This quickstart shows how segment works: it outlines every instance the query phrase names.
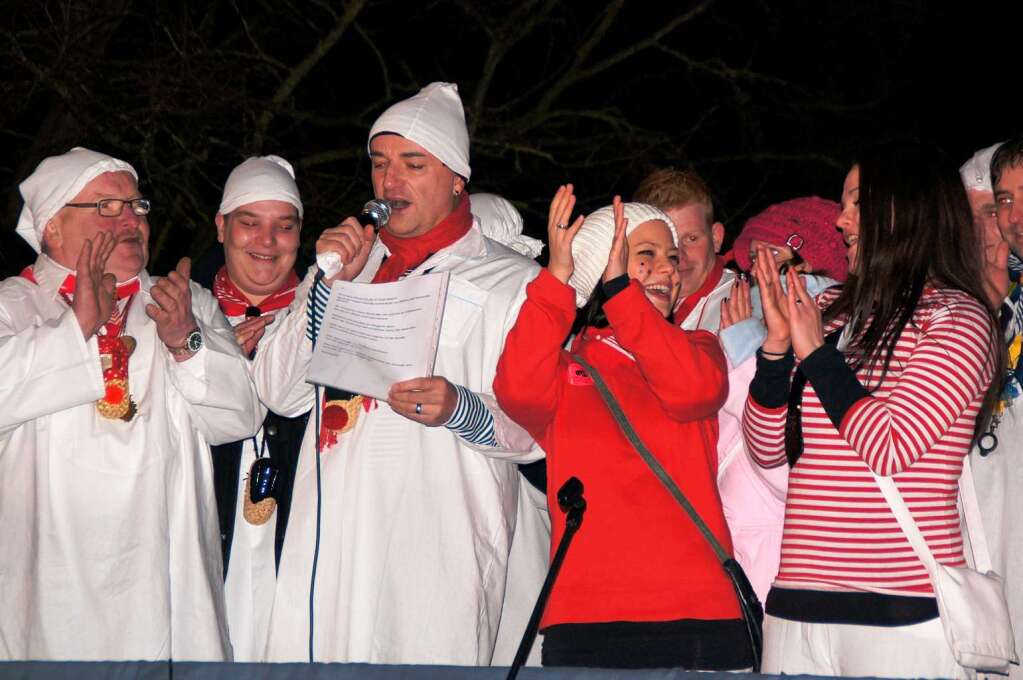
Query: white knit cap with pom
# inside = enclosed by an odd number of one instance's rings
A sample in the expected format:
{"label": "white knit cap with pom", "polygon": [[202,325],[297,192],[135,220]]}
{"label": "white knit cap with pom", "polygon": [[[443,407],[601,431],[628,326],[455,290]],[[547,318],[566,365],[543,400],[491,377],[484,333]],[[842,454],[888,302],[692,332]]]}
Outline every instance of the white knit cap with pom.
{"label": "white knit cap with pom", "polygon": [[376,120],[369,134],[369,141],[379,134],[393,133],[415,142],[437,158],[452,171],[469,181],[471,172],[469,161],[469,136],[463,107],[456,84],[435,82],[428,85],[412,97],[392,105]]}
{"label": "white knit cap with pom", "polygon": [[966,190],[993,192],[991,180],[990,166],[993,155],[1002,144],[1001,142],[978,151],[965,163],[960,167],[960,174]]}
{"label": "white knit cap with pom", "polygon": [[218,212],[224,216],[245,205],[262,201],[273,200],[289,203],[296,208],[299,218],[303,217],[303,208],[292,165],[284,158],[274,155],[259,157],[251,157],[236,167],[230,174],[225,184],[222,200]]}
{"label": "white knit cap with pom", "polygon": [[[614,221],[613,206],[606,206],[589,215],[581,226],[572,243],[574,270],[569,283],[576,291],[576,303],[578,307],[584,307],[606,268],[614,236]],[[667,225],[671,233],[673,243],[677,246],[678,240],[676,227],[668,215],[654,206],[642,203],[625,203],[625,216],[628,220],[626,235],[630,234],[638,227],[648,221],[659,220]]]}
{"label": "white knit cap with pom", "polygon": [[480,223],[481,229],[485,236],[506,246],[531,259],[539,256],[544,246],[543,241],[523,235],[524,222],[522,216],[512,203],[499,195],[488,193],[475,193],[470,195],[470,210]]}

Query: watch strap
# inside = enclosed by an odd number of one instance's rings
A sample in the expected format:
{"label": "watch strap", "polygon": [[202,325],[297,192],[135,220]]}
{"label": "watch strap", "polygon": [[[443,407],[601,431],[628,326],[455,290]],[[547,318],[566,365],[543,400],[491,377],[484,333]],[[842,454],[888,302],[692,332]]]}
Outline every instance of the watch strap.
{"label": "watch strap", "polygon": [[195,353],[198,350],[192,350],[190,346],[190,339],[192,335],[200,331],[198,325],[186,334],[185,342],[182,346],[174,347],[165,344],[168,351],[174,356],[183,356]]}

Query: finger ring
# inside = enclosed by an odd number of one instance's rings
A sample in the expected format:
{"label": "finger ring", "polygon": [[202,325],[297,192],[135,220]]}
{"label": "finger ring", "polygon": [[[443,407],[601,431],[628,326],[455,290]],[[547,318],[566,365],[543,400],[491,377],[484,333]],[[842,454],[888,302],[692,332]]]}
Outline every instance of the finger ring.
{"label": "finger ring", "polygon": [[563,230],[568,229],[568,225],[565,223],[559,223],[555,226],[559,229]]}
{"label": "finger ring", "polygon": [[422,404],[420,403],[416,403],[415,408],[415,413],[417,414],[421,414],[422,412]]}

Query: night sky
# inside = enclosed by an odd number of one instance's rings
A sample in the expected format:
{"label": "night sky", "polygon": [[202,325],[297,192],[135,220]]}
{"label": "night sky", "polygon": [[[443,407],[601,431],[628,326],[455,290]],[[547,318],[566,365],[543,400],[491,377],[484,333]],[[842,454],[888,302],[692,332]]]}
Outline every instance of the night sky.
{"label": "night sky", "polygon": [[42,158],[76,145],[90,146],[133,162],[143,179],[142,190],[154,200],[151,272],[162,274],[184,254],[199,256],[213,245],[212,219],[229,169],[251,154],[278,153],[295,163],[306,209],[304,247],[371,197],[365,153],[366,132],[386,105],[437,79],[459,83],[473,135],[471,191],[499,192],[520,206],[533,236],[544,230],[546,204],[559,182],[574,181],[585,212],[609,203],[614,192],[627,196],[653,167],[694,165],[712,185],[718,214],[734,237],[746,219],[774,202],[813,193],[836,199],[848,164],[862,145],[910,137],[936,142],[960,163],[975,151],[1023,129],[1020,107],[1022,3],[857,2],[724,0],[705,2],[432,0],[428,2],[142,2],[99,0],[91,2],[4,2],[0,30],[0,133],[4,228],[0,238],[0,275],[13,275],[33,257],[13,231],[21,204],[16,188]]}

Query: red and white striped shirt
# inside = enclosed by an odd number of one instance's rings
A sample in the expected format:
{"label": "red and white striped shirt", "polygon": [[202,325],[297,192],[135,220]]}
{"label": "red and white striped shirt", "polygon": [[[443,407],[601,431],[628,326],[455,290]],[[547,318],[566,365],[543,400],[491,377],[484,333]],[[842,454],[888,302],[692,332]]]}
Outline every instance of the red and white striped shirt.
{"label": "red and white striped shirt", "polygon": [[[894,479],[938,562],[959,567],[965,563],[956,500],[963,459],[969,451],[974,425],[993,372],[991,356],[993,326],[983,304],[961,291],[926,289],[909,324],[899,338],[885,379],[877,386],[882,364],[878,361],[873,372],[862,366],[855,376],[873,394],[854,402],[837,429],[828,417],[812,385],[807,382],[802,401],[804,452],[790,474],[779,572],[774,586],[805,590],[861,591],[898,595],[931,595],[933,591],[924,567],[905,538],[869,470]],[[784,434],[787,406],[769,410],[749,397],[746,404],[743,431],[748,451],[761,467],[785,465]],[[818,305],[825,309],[839,294],[830,290],[818,297]],[[842,319],[825,328],[826,333],[840,327]]]}

